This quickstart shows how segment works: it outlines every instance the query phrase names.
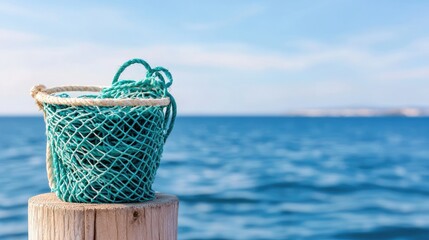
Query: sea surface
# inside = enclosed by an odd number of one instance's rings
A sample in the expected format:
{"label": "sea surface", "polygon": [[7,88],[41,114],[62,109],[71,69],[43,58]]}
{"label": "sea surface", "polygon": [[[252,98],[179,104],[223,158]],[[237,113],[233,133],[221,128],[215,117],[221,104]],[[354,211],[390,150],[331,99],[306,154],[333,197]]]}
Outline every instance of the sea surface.
{"label": "sea surface", "polygon": [[[166,145],[154,188],[158,191],[177,195],[180,199],[179,222],[179,239],[394,239],[429,239],[429,118],[294,118],[272,117],[179,117],[174,130]],[[0,239],[27,239],[27,201],[30,196],[49,191],[45,170],[45,144],[44,123],[42,117],[2,117],[0,123]]]}

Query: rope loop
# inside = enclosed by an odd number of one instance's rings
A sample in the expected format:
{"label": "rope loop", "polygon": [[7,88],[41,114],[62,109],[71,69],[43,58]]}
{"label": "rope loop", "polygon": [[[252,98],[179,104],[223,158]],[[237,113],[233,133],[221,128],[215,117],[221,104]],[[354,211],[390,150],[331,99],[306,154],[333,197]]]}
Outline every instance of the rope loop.
{"label": "rope loop", "polygon": [[[146,78],[155,78],[160,81],[162,82],[165,87],[165,88],[169,88],[172,84],[173,83],[173,79],[171,74],[166,68],[158,66],[159,67],[151,68],[150,66],[147,62],[142,59],[139,59],[135,58],[137,59],[132,59],[124,63],[118,70],[113,79],[112,84],[112,85],[116,84],[119,80],[120,75],[125,71],[125,69],[134,64],[140,64],[144,66],[147,71],[146,76]],[[167,84],[164,77],[163,74],[164,74],[168,81]]]}
{"label": "rope loop", "polygon": [[120,76],[124,71],[126,68],[134,64],[139,64],[143,65],[146,69],[148,71],[152,70],[151,69],[150,65],[145,61],[141,59],[139,59],[135,58],[137,59],[132,59],[124,63],[118,70],[113,79],[112,84],[114,84],[117,82],[118,82]]}

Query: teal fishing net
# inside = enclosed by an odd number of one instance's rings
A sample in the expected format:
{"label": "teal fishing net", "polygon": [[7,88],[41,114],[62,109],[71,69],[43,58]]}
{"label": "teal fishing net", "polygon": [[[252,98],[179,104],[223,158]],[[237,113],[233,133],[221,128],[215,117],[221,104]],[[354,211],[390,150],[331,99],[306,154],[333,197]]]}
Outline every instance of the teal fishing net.
{"label": "teal fishing net", "polygon": [[[153,99],[170,98],[168,105],[132,106],[99,106],[95,105],[79,106],[43,102],[43,108],[45,115],[47,139],[52,160],[53,178],[54,185],[52,189],[60,199],[68,202],[99,203],[139,202],[153,199],[155,195],[152,185],[159,166],[164,144],[173,127],[176,114],[176,106],[173,96],[168,92],[168,88],[172,83],[172,77],[167,69],[160,67],[152,68],[144,61],[140,59],[134,59],[125,63],[118,71],[111,86],[102,89],[99,93],[91,95],[80,95],[79,99],[142,99]],[[119,80],[121,73],[129,66],[136,63],[141,64],[148,70],[143,80]],[[54,96],[62,98],[70,98],[68,94],[62,93]]]}

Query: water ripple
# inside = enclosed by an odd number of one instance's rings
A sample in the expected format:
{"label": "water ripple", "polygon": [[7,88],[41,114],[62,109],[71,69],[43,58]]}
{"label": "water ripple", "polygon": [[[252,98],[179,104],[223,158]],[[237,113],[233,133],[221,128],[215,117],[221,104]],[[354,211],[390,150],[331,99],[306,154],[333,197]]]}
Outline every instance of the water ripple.
{"label": "water ripple", "polygon": [[[178,118],[176,126],[167,144],[155,184],[155,190],[179,195],[180,200],[179,239],[429,239],[429,190],[426,185],[429,180],[429,120],[424,118],[236,118],[194,118]],[[42,118],[0,118],[1,139],[0,167],[0,239],[26,239],[27,223],[27,200],[30,196],[48,191],[45,169],[45,147],[44,124]]]}

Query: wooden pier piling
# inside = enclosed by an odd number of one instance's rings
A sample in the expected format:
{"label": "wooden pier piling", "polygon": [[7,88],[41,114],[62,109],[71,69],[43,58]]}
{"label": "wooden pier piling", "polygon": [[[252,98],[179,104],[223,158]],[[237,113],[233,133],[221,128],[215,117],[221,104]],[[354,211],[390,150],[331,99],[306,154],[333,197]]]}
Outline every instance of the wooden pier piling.
{"label": "wooden pier piling", "polygon": [[137,239],[142,240],[177,240],[178,204],[178,198],[172,195],[162,194],[157,194],[157,199],[142,203],[110,204],[67,203],[60,200],[52,193],[48,193],[35,196],[29,199],[28,212],[29,240],[133,240]]}

